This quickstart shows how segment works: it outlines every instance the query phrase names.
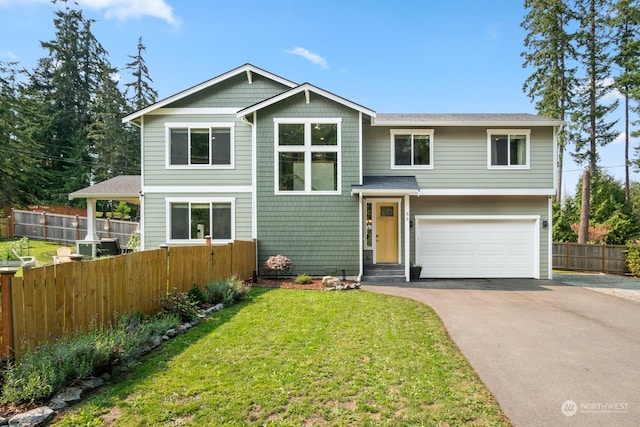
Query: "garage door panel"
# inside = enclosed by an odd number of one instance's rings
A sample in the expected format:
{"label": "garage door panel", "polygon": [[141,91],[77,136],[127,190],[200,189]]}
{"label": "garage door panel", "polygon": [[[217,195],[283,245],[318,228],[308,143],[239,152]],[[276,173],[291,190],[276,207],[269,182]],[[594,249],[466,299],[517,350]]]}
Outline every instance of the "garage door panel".
{"label": "garage door panel", "polygon": [[524,219],[512,218],[508,220],[490,219],[454,219],[441,218],[437,219],[418,219],[416,231],[416,258],[422,267],[422,277],[460,277],[535,277],[536,247],[535,220],[530,218]]}

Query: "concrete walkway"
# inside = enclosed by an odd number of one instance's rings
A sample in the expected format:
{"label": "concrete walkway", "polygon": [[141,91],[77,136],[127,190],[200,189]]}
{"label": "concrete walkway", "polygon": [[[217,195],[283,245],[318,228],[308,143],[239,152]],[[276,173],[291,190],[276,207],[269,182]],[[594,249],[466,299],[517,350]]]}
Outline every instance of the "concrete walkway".
{"label": "concrete walkway", "polygon": [[363,289],[374,292],[411,298],[432,307],[441,318],[449,334],[498,401],[507,416],[515,426],[640,426],[640,303],[634,302],[555,281],[498,279],[481,280],[433,280],[402,284],[364,284]]}

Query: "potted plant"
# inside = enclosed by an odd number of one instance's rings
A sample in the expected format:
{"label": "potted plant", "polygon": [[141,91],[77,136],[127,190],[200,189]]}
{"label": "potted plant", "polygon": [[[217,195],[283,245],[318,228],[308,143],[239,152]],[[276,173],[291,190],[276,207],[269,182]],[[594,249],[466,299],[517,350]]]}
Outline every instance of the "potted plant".
{"label": "potted plant", "polygon": [[422,268],[420,265],[415,264],[415,263],[412,259],[410,269],[410,280],[412,281],[421,279],[420,278],[420,276]]}

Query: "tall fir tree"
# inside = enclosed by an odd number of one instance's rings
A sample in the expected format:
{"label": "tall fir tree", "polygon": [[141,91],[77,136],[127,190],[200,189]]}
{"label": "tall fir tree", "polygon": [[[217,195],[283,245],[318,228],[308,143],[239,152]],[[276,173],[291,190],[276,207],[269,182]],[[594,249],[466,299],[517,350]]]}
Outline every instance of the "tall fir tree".
{"label": "tall fir tree", "polygon": [[[536,100],[536,107],[540,115],[565,121],[573,106],[573,99],[576,83],[575,68],[576,51],[573,45],[574,34],[567,30],[573,19],[572,11],[563,0],[524,0],[524,6],[527,12],[521,25],[527,33],[524,42],[525,51],[521,55],[524,59],[523,67],[530,67],[534,70],[524,83],[523,90],[532,100]],[[558,133],[556,201],[561,203],[564,155],[568,140],[566,130],[563,126]]]}
{"label": "tall fir tree", "polygon": [[[631,122],[630,113],[634,110],[638,113],[638,99],[640,99],[640,6],[637,0],[618,0],[615,4],[611,24],[613,28],[613,38],[615,49],[614,61],[619,71],[614,82],[616,87],[624,97],[624,105],[625,167],[625,198],[627,205],[631,204],[630,187],[630,170],[631,162],[629,154],[631,133],[630,126]],[[634,100],[635,108],[630,104]]]}
{"label": "tall fir tree", "polygon": [[19,82],[22,71],[17,69],[17,63],[5,63],[0,60],[0,201],[0,209],[17,206],[22,207],[36,201],[28,185],[28,177],[35,174],[36,159],[40,150],[39,146],[31,137],[31,129],[27,126],[26,117],[37,114],[36,110],[32,109],[28,99],[24,98],[23,85]]}
{"label": "tall fir tree", "polygon": [[[150,75],[148,67],[144,58],[146,47],[143,42],[142,37],[138,37],[137,50],[135,55],[129,55],[131,61],[126,64],[125,68],[133,78],[131,82],[125,83],[127,100],[130,108],[129,112],[139,110],[151,104],[155,103],[158,93],[152,86],[153,81]],[[127,144],[127,158],[129,159],[128,170],[140,172],[140,161],[141,133],[139,128],[127,122],[125,129],[129,139],[129,144]]]}
{"label": "tall fir tree", "polygon": [[[579,20],[579,29],[576,35],[578,51],[578,60],[584,73],[578,85],[576,108],[572,114],[573,128],[573,135],[576,150],[574,156],[579,163],[588,163],[588,172],[583,180],[583,195],[587,195],[591,185],[590,177],[594,177],[598,172],[598,148],[606,145],[613,141],[618,133],[613,129],[617,121],[609,121],[609,116],[617,107],[617,101],[608,104],[604,104],[604,98],[613,88],[609,82],[611,75],[611,28],[609,24],[609,15],[612,10],[612,0],[575,0],[575,13]],[[587,243],[590,206],[588,196],[581,207],[580,228],[578,235],[578,243]]]}
{"label": "tall fir tree", "polygon": [[81,10],[73,9],[64,0],[65,8],[55,12],[54,24],[56,31],[54,40],[40,43],[49,55],[39,60],[38,65],[31,75],[29,93],[40,99],[50,120],[42,125],[39,135],[43,147],[44,157],[41,163],[41,174],[38,178],[42,192],[39,197],[43,203],[68,204],[67,194],[89,185],[91,176],[93,159],[89,153],[88,129],[92,119],[92,111],[94,96],[103,83],[102,74],[103,70],[110,67],[105,50],[91,32],[92,20],[85,18]]}

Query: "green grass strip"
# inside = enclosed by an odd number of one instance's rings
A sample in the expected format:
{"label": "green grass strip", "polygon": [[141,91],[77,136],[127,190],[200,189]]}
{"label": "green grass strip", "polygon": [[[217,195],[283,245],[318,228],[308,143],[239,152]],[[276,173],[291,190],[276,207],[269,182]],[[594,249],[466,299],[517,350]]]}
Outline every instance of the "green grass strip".
{"label": "green grass strip", "polygon": [[294,426],[309,425],[326,426],[509,425],[498,405],[454,344],[449,339],[438,317],[430,308],[410,300],[360,291],[330,292],[254,288],[245,302],[219,312],[192,331],[166,343],[117,384],[105,387],[99,393],[67,413],[56,425],[78,426],[209,425],[241,426],[262,425]]}

